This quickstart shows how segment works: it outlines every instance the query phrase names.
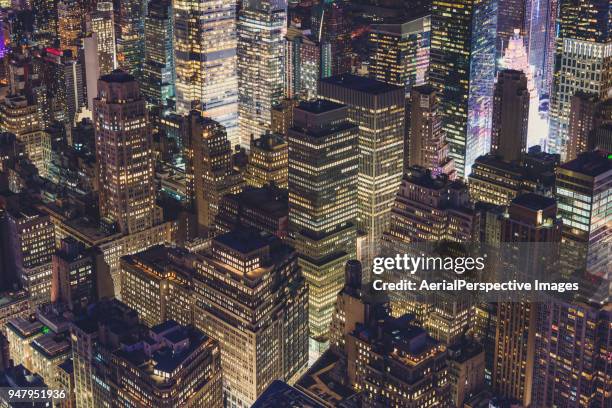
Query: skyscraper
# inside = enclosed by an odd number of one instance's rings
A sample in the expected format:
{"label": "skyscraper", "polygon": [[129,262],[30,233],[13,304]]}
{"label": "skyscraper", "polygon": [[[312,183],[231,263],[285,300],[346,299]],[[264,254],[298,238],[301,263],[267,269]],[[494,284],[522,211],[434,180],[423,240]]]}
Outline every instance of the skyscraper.
{"label": "skyscraper", "polygon": [[529,103],[530,97],[527,88],[527,77],[522,71],[504,70],[499,73],[494,92],[491,143],[491,152],[500,156],[506,161],[510,162],[520,160],[522,154],[526,153],[529,112]]}
{"label": "skyscraper", "polygon": [[72,56],[76,57],[81,44],[80,41],[83,34],[83,9],[77,0],[60,0],[57,5],[58,19],[58,31],[60,47],[61,50],[69,50],[72,52]]}
{"label": "skyscraper", "polygon": [[321,78],[342,74],[350,71],[351,66],[350,51],[350,28],[347,13],[347,6],[342,2],[321,0],[311,8],[311,30],[316,41],[320,45]]}
{"label": "skyscraper", "polygon": [[238,45],[237,49],[238,63],[239,120],[240,134],[240,143],[246,147],[252,135],[258,137],[271,127],[271,108],[282,100],[284,92],[284,45],[287,21],[287,5],[285,0],[250,0],[244,3],[238,19]]}
{"label": "skyscraper", "polygon": [[217,122],[204,116],[198,111],[193,111],[186,117],[185,136],[186,146],[185,150],[186,162],[187,195],[195,212],[198,229],[198,233],[205,236],[214,233],[214,222],[220,200],[225,194],[238,193],[242,185],[242,179],[240,174],[234,171],[232,164],[232,150],[225,129]]}
{"label": "skyscraper", "polygon": [[310,102],[303,102],[295,108],[293,125],[288,132],[289,154],[289,226],[290,240],[299,254],[299,262],[309,287],[309,319],[310,335],[316,342],[325,342],[328,338],[330,321],[336,294],[343,287],[344,264],[355,256],[356,251],[357,179],[359,158],[354,154],[358,144],[358,128],[348,120],[348,107],[322,99]]}
{"label": "skyscraper", "polygon": [[100,190],[100,214],[118,224],[120,230],[125,233],[132,233],[146,229],[154,225],[155,214],[155,197],[153,177],[152,142],[146,119],[145,102],[140,93],[138,84],[133,76],[117,69],[110,74],[101,77],[98,83],[98,96],[94,101],[94,119],[96,139],[96,152]]}
{"label": "skyscraper", "polygon": [[[176,76],[176,109],[179,114],[186,115],[193,109],[201,111],[203,115],[211,118],[225,127],[231,146],[238,144],[238,99],[236,65],[236,25],[235,16],[236,2],[232,0],[218,2],[206,0],[181,0],[173,3],[174,25],[174,41]],[[248,138],[244,141],[248,144]]]}
{"label": "skyscraper", "polygon": [[381,235],[389,227],[390,213],[402,176],[405,108],[405,92],[402,88],[371,79],[348,74],[322,79],[318,87],[320,97],[348,106],[348,117],[351,122],[359,127],[359,162],[357,202],[358,206],[357,227],[367,235],[366,250],[362,260],[366,271],[377,251]]}
{"label": "skyscraper", "polygon": [[196,266],[197,270],[195,279],[196,301],[195,316],[196,326],[220,343],[225,395],[228,407],[249,407],[273,380],[280,379],[289,381],[295,376],[299,376],[307,364],[308,348],[308,290],[298,266],[296,252],[272,235],[247,227],[214,237],[210,250]]}
{"label": "skyscraper", "polygon": [[403,23],[389,24],[377,24],[371,26],[368,41],[370,49],[368,72],[371,77],[377,80],[406,88],[407,95],[413,86],[425,84],[428,78],[430,60],[429,55],[431,36],[431,15],[423,13],[423,15],[407,18]]}
{"label": "skyscraper", "polygon": [[435,175],[442,173],[448,174],[453,180],[456,174],[453,161],[448,158],[448,146],[443,135],[441,125],[441,115],[437,93],[434,88],[428,85],[412,87],[410,102],[410,127],[408,135],[405,141],[404,152],[404,169],[414,166],[420,166],[429,170]]}
{"label": "skyscraper", "polygon": [[576,159],[580,153],[586,152],[589,148],[589,135],[595,125],[595,118],[598,112],[598,104],[599,100],[596,95],[582,92],[578,92],[571,97],[570,104],[570,114],[568,128],[568,135],[566,159],[568,161]]}
{"label": "skyscraper", "polygon": [[563,219],[563,241],[568,249],[563,255],[570,258],[571,269],[585,270],[591,274],[604,277],[608,274],[610,250],[609,246],[612,241],[612,229],[611,225],[612,217],[605,204],[609,199],[612,189],[612,162],[607,156],[607,152],[599,151],[582,153],[575,159],[558,166],[555,186],[555,196],[559,203],[559,214]]}
{"label": "skyscraper", "polygon": [[601,0],[590,0],[582,2],[561,1],[560,10],[559,32],[556,51],[555,74],[551,99],[549,150],[559,154],[564,160],[567,154],[568,132],[570,116],[571,98],[578,92],[584,92],[596,94],[602,99],[612,96],[612,77],[610,73],[612,66],[612,45],[610,37],[609,2]]}
{"label": "skyscraper", "polygon": [[497,8],[494,1],[459,0],[450,2],[433,0],[432,12],[431,69],[430,73],[431,83],[439,92],[442,115],[442,127],[449,145],[449,156],[454,160],[458,177],[465,177],[469,174],[473,161],[488,150],[489,119],[494,79],[496,48],[495,41]]}
{"label": "skyscraper", "polygon": [[322,70],[321,61],[321,44],[317,42],[309,30],[305,30],[290,26],[287,30],[285,49],[286,66],[285,71],[285,96],[288,98],[294,98],[301,97],[307,100],[316,97],[317,89],[317,82],[321,77]]}
{"label": "skyscraper", "polygon": [[[539,304],[526,299],[513,302],[500,302],[497,306],[497,321],[492,383],[494,390],[504,396],[516,399],[525,406],[529,406],[532,400],[532,390],[534,379],[536,328],[536,320]],[[547,243],[559,243],[561,238],[561,220],[557,215],[557,206],[554,199],[526,192],[513,200],[508,210],[508,216],[502,220],[501,238],[504,245],[516,245],[516,251],[522,252],[521,273],[531,276],[537,272],[542,277],[542,266],[552,266],[556,260],[555,251],[550,250],[550,246],[541,245]],[[511,256],[503,260],[512,263]],[[521,245],[521,243],[531,243],[531,245]]]}
{"label": "skyscraper", "polygon": [[555,41],[558,0],[527,0],[526,9],[526,21],[525,28],[526,44],[529,60],[529,64],[534,67],[537,88],[539,96],[550,96],[554,69]]}
{"label": "skyscraper", "polygon": [[150,105],[166,106],[170,100],[174,98],[175,90],[174,43],[173,11],[171,1],[150,1],[148,6],[147,15],[145,19],[145,60],[143,70],[142,91]]}
{"label": "skyscraper", "polygon": [[250,145],[250,152],[246,171],[245,180],[247,184],[257,187],[261,187],[267,184],[272,183],[281,188],[287,188],[288,166],[288,144],[284,137],[278,134],[267,132],[259,138],[252,138]]}
{"label": "skyscraper", "polygon": [[146,6],[145,0],[126,0],[119,2],[117,13],[117,18],[114,23],[117,25],[117,56],[119,68],[129,73],[139,79],[141,78],[144,58],[144,22]]}
{"label": "skyscraper", "polygon": [[91,22],[92,33],[95,34],[100,72],[100,75],[105,75],[111,73],[117,66],[116,46],[113,3],[101,1],[97,3],[97,7],[96,11],[92,13]]}

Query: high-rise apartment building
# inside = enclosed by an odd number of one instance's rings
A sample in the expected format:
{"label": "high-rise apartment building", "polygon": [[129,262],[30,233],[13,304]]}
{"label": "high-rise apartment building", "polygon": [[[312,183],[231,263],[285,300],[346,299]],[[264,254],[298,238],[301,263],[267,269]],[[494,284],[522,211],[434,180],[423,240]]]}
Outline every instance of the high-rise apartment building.
{"label": "high-rise apartment building", "polygon": [[133,76],[125,72],[117,70],[109,74],[101,77],[98,83],[98,95],[94,102],[94,118],[96,141],[96,152],[100,193],[100,214],[118,224],[120,230],[125,233],[131,233],[147,229],[155,224],[155,201],[152,146],[152,142],[146,117],[145,102],[140,93],[138,84]]}
{"label": "high-rise apartment building", "polygon": [[491,152],[501,157],[506,161],[510,162],[520,160],[522,155],[526,153],[529,115],[529,94],[526,75],[522,71],[504,70],[499,73],[497,83],[494,90],[491,141]]}
{"label": "high-rise apartment building", "polygon": [[288,143],[283,135],[267,132],[257,139],[252,138],[250,144],[250,152],[245,177],[245,182],[250,185],[256,187],[260,187],[272,183],[281,188],[287,188],[288,166]]}
{"label": "high-rise apartment building", "polygon": [[434,88],[429,85],[412,87],[410,95],[410,128],[404,145],[404,169],[414,166],[419,166],[428,169],[434,174],[446,173],[453,180],[456,174],[453,161],[448,158],[448,145],[445,140],[441,125],[441,114],[437,94]]}
{"label": "high-rise apartment building", "polygon": [[150,1],[148,7],[145,22],[145,60],[143,68],[142,92],[149,103],[154,105],[165,106],[174,98],[175,92],[174,42],[173,11],[171,1]]}
{"label": "high-rise apartment building", "polygon": [[172,248],[158,245],[141,252],[123,257],[121,261],[121,299],[128,306],[138,312],[141,321],[149,326],[159,325],[168,320],[173,320],[184,325],[193,324],[193,304],[192,277],[194,272],[193,261],[193,255],[181,248]]}
{"label": "high-rise apartment building", "polygon": [[[232,146],[239,144],[238,131],[238,86],[236,68],[236,2],[231,0],[219,2],[202,0],[182,0],[173,3],[174,27],[174,39],[176,82],[176,109],[179,114],[186,115],[193,109],[201,111],[204,116],[209,117],[224,126]],[[248,143],[248,138],[242,141]]]}
{"label": "high-rise apartment building", "polygon": [[241,189],[242,183],[241,175],[232,168],[232,149],[225,130],[221,124],[209,118],[205,117],[198,111],[192,111],[186,119],[185,134],[185,143],[187,195],[196,214],[199,233],[205,235],[212,233],[219,203],[224,194],[237,193]]}
{"label": "high-rise apartment building", "polygon": [[322,98],[348,106],[348,117],[351,122],[359,127],[359,145],[357,151],[359,154],[358,191],[357,202],[358,206],[357,227],[367,235],[367,241],[362,261],[366,270],[377,251],[380,238],[389,225],[390,213],[402,176],[405,108],[405,92],[403,88],[370,79],[349,74],[322,79],[319,85],[319,94]]}
{"label": "high-rise apartment building", "polygon": [[344,264],[356,254],[357,181],[359,157],[355,154],[358,144],[358,127],[348,120],[348,107],[322,99],[310,102],[302,102],[295,108],[293,125],[288,132],[289,154],[289,226],[290,240],[299,254],[299,262],[309,287],[309,314],[310,336],[316,341],[324,342],[328,338],[330,321],[336,295],[343,285]]}
{"label": "high-rise apartment building", "polygon": [[286,65],[285,74],[285,96],[288,98],[296,98],[300,97],[307,100],[315,98],[317,91],[317,82],[321,77],[322,70],[321,61],[322,46],[315,39],[310,30],[306,30],[290,26],[287,30],[285,41],[285,61]]}
{"label": "high-rise apartment building", "polygon": [[429,52],[431,36],[431,15],[423,13],[423,15],[412,17],[401,23],[389,24],[377,24],[370,26],[368,41],[370,51],[368,71],[370,76],[377,80],[406,88],[407,95],[413,86],[425,84],[428,78],[429,64]]}
{"label": "high-rise apartment building", "polygon": [[111,73],[117,66],[116,46],[113,3],[102,1],[97,3],[96,11],[92,13],[91,20],[91,29],[93,34],[95,34],[100,72],[100,75],[105,75]]}
{"label": "high-rise apartment building", "polygon": [[62,50],[67,50],[71,51],[73,57],[77,56],[83,34],[83,26],[84,10],[80,2],[76,0],[62,0],[57,3],[58,23],[58,32],[60,48]]}
{"label": "high-rise apartment building", "polygon": [[249,407],[271,382],[277,379],[288,381],[301,374],[307,363],[308,351],[308,290],[297,263],[297,253],[274,236],[257,230],[243,228],[213,238],[210,250],[196,266],[197,270],[194,282],[196,292],[195,325],[220,343],[226,407]]}
{"label": "high-rise apartment building", "polygon": [[237,48],[238,66],[238,86],[240,142],[243,146],[247,146],[252,135],[256,137],[271,129],[271,111],[273,106],[280,102],[284,94],[284,71],[285,67],[284,52],[284,45],[287,21],[287,4],[285,0],[250,0],[244,3],[238,18],[238,44]]}

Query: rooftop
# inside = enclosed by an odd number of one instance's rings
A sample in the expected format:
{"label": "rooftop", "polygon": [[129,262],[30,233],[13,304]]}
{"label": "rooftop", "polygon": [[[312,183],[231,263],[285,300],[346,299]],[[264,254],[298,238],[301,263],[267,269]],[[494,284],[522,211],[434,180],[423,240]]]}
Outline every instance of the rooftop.
{"label": "rooftop", "polygon": [[342,74],[319,80],[323,83],[331,84],[351,89],[357,91],[376,95],[391,92],[405,92],[403,88],[366,77],[359,76],[351,74]]}
{"label": "rooftop", "polygon": [[102,76],[101,75],[100,80],[106,82],[123,83],[134,82],[135,78],[127,72],[117,69],[110,73]]}
{"label": "rooftop", "polygon": [[317,114],[328,112],[335,110],[344,108],[345,105],[337,103],[323,99],[316,99],[318,100],[307,101],[303,101],[295,108],[297,109],[312,113]]}
{"label": "rooftop", "polygon": [[239,252],[245,254],[255,251],[271,244],[273,236],[266,232],[253,228],[240,228],[218,236],[212,240]]}
{"label": "rooftop", "polygon": [[546,209],[556,205],[556,201],[554,198],[548,197],[533,193],[527,193],[517,196],[513,201],[512,199],[512,204],[524,207],[534,211]]}
{"label": "rooftop", "polygon": [[612,159],[608,153],[600,150],[580,154],[577,158],[561,165],[559,168],[584,174],[588,176],[595,177],[610,171],[612,168]]}

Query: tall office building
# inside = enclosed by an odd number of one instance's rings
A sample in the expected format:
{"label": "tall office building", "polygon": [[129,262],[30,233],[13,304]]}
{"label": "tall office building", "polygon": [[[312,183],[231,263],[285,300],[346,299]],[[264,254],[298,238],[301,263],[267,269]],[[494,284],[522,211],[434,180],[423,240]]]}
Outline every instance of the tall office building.
{"label": "tall office building", "polygon": [[225,194],[236,193],[240,191],[242,184],[242,176],[232,168],[232,151],[228,137],[222,125],[212,119],[205,117],[198,111],[192,111],[186,119],[185,134],[185,143],[187,194],[197,218],[198,233],[205,236],[214,233],[214,222],[220,200]]}
{"label": "tall office building", "polygon": [[174,39],[173,14],[172,3],[168,1],[150,1],[148,6],[147,15],[145,19],[145,60],[143,70],[142,91],[148,103],[159,106],[167,106],[169,101],[173,99],[175,94]]}
{"label": "tall office building", "polygon": [[389,226],[391,208],[402,177],[405,109],[405,92],[403,88],[370,79],[349,74],[322,79],[318,87],[320,97],[348,106],[348,117],[351,122],[359,127],[359,147],[358,195],[357,200],[358,208],[357,221],[359,229],[367,234],[366,249],[362,261],[366,270],[376,253],[382,234]]}
{"label": "tall office building", "polygon": [[78,0],[60,0],[57,5],[58,21],[58,32],[60,48],[62,50],[69,50],[72,52],[72,56],[76,57],[81,44],[80,44],[83,33],[83,24],[84,10]]}
{"label": "tall office building", "polygon": [[295,251],[275,237],[257,230],[244,228],[214,237],[210,250],[196,266],[197,270],[194,282],[196,292],[195,325],[220,343],[226,407],[249,407],[271,382],[277,379],[288,381],[301,374],[307,363],[308,349],[308,289],[300,272]]}
{"label": "tall office building", "polygon": [[329,334],[329,326],[334,304],[334,297],[343,286],[344,264],[356,254],[357,181],[359,159],[355,154],[358,143],[358,127],[348,120],[348,107],[324,99],[310,102],[303,102],[295,108],[293,126],[288,132],[289,154],[289,225],[290,241],[295,247],[299,255],[299,262],[309,287],[309,317],[310,335],[316,342],[325,342]]}
{"label": "tall office building", "polygon": [[116,47],[113,2],[97,2],[97,7],[96,11],[92,13],[91,20],[91,29],[95,36],[99,63],[100,75],[105,75],[111,73],[117,66]]}
{"label": "tall office building", "polygon": [[267,184],[273,183],[280,188],[287,188],[288,166],[288,145],[286,140],[282,135],[268,132],[256,139],[251,138],[250,151],[245,177],[245,182],[250,185],[256,187],[261,187]]}
{"label": "tall office building", "polygon": [[429,55],[431,36],[431,18],[430,14],[425,14],[406,19],[403,23],[376,24],[369,27],[368,45],[370,50],[368,71],[371,78],[405,88],[408,95],[413,86],[425,84],[428,78],[430,60]]}
{"label": "tall office building", "polygon": [[610,244],[612,240],[612,214],[606,210],[605,203],[609,201],[612,189],[612,162],[607,156],[607,152],[599,151],[582,153],[575,159],[558,166],[555,185],[555,195],[559,203],[559,214],[563,219],[563,240],[568,249],[564,255],[573,258],[570,262],[572,269],[585,270],[594,275],[605,277],[608,273]]}
{"label": "tall office building", "polygon": [[526,0],[498,0],[497,5],[497,56],[500,57],[509,44],[517,28],[522,36],[525,36],[526,32],[525,26],[528,22],[529,17],[526,15],[527,9]]}
{"label": "tall office building", "polygon": [[527,77],[522,71],[504,70],[499,73],[494,92],[492,125],[491,142],[491,152],[510,162],[520,160],[522,155],[526,153],[527,142],[530,96],[527,87]]}
{"label": "tall office building", "polygon": [[3,228],[3,244],[6,257],[4,261],[7,273],[15,276],[19,286],[23,287],[29,294],[31,305],[36,305],[50,301],[51,290],[51,257],[55,250],[55,235],[54,226],[49,217],[34,209],[24,208],[20,210],[10,211],[5,216]]}
{"label": "tall office building", "polygon": [[[108,288],[102,288],[103,273],[110,277],[108,267],[103,259],[102,253],[94,249],[86,249],[83,244],[70,237],[62,239],[60,249],[55,252],[52,257],[52,272],[51,303],[60,302],[71,309],[80,310],[92,304],[99,298],[98,294],[108,293]],[[110,293],[112,294],[112,287]]]}
{"label": "tall office building", "polygon": [[404,169],[414,166],[420,166],[429,170],[435,175],[442,173],[448,174],[452,180],[456,174],[453,161],[448,158],[448,145],[445,140],[441,125],[441,115],[437,93],[434,88],[429,85],[412,87],[410,95],[410,128],[404,145]]}
{"label": "tall office building", "polygon": [[46,175],[48,168],[48,161],[45,156],[45,152],[50,147],[49,135],[43,129],[39,113],[36,104],[24,96],[20,95],[6,97],[0,105],[0,129],[4,132],[8,132],[16,135],[18,141],[22,143],[30,160],[36,167],[40,175]]}
{"label": "tall office building", "polygon": [[[523,406],[529,406],[532,401],[532,390],[534,379],[536,328],[536,320],[539,304],[526,299],[513,302],[500,302],[497,306],[497,322],[492,381],[493,388],[498,394],[518,400]],[[503,260],[518,268],[527,276],[542,276],[542,266],[553,266],[557,257],[550,246],[537,244],[550,243],[559,243],[561,238],[561,220],[557,215],[557,205],[554,199],[526,192],[513,200],[508,209],[508,216],[502,220],[501,231],[502,242],[506,245],[516,245],[516,251],[521,253],[521,258],[516,265],[517,260],[511,256]],[[532,245],[520,245],[523,243],[531,243]]]}
{"label": "tall office building", "polygon": [[444,345],[431,338],[424,329],[411,323],[411,316],[405,315],[398,318],[389,317],[376,321],[372,328],[360,323],[347,338],[348,358],[348,375],[356,390],[362,391],[362,400],[366,406],[389,406],[395,404],[399,406],[445,407],[450,405],[450,385],[446,350]]}
{"label": "tall office building", "polygon": [[282,239],[288,238],[288,193],[286,189],[281,189],[276,186],[268,185],[258,188],[247,186],[239,193],[225,195],[221,200],[215,223],[216,232],[225,233],[241,227],[253,227],[271,233]]}
{"label": "tall office building", "polygon": [[589,150],[589,135],[595,125],[595,118],[598,113],[598,108],[599,100],[596,95],[582,92],[578,92],[570,98],[570,106],[568,130],[568,136],[566,158],[567,161],[571,161],[577,158],[579,154]]}
{"label": "tall office building", "polygon": [[273,106],[280,102],[284,94],[284,71],[285,67],[284,52],[284,38],[286,33],[287,17],[287,5],[285,0],[250,0],[244,3],[238,19],[238,45],[237,49],[238,67],[239,117],[240,143],[246,147],[252,135],[257,136],[265,133],[271,127],[271,111]]}
{"label": "tall office building", "polygon": [[94,118],[96,141],[96,152],[100,193],[100,215],[117,223],[122,233],[131,233],[144,230],[154,225],[155,201],[152,146],[152,142],[146,119],[145,101],[140,94],[139,87],[134,77],[127,73],[118,70],[101,77],[98,83],[98,96],[94,101]]}
{"label": "tall office building", "polygon": [[193,324],[193,294],[192,277],[194,273],[194,255],[181,248],[174,248],[158,245],[132,255],[124,256],[121,260],[121,299],[128,306],[138,312],[141,321],[148,326],[158,325],[169,320],[173,320],[184,325]]}
{"label": "tall office building", "polygon": [[146,8],[146,4],[145,0],[125,0],[120,2],[116,12],[117,19],[115,19],[116,29],[117,53],[118,67],[139,79],[141,78],[142,70],[144,59],[144,21]]}
{"label": "tall office building", "polygon": [[179,114],[186,115],[193,109],[201,111],[203,115],[211,118],[225,127],[232,147],[239,143],[238,132],[238,86],[236,70],[236,24],[235,17],[236,1],[226,0],[221,2],[198,0],[182,0],[173,3],[175,64],[176,76],[176,109]]}
{"label": "tall office building", "polygon": [[526,5],[525,39],[529,60],[529,64],[534,67],[537,91],[539,95],[548,97],[551,91],[554,68],[555,44],[556,24],[558,8],[558,0],[527,0]]}
{"label": "tall office building", "polygon": [[337,1],[319,1],[319,3],[314,5],[311,10],[311,29],[315,39],[320,46],[321,54],[321,78],[342,74],[350,71],[351,67],[350,50],[350,38],[351,32],[347,12],[347,6],[343,2]]}
{"label": "tall office building", "polygon": [[467,176],[475,159],[488,151],[490,126],[489,119],[491,106],[496,60],[496,2],[486,0],[480,1],[471,0],[451,2],[433,0],[432,9],[432,26],[430,82],[439,92],[442,115],[442,127],[449,145],[449,156],[454,160],[458,176],[463,178]]}
{"label": "tall office building", "polygon": [[601,0],[591,0],[582,2],[561,1],[559,19],[559,32],[557,42],[555,73],[551,99],[549,150],[559,154],[565,161],[567,153],[568,133],[570,116],[571,98],[578,92],[585,92],[595,94],[602,99],[612,96],[612,77],[610,73],[612,66],[612,45],[610,37],[609,2]]}
{"label": "tall office building", "polygon": [[322,71],[321,60],[321,53],[322,49],[321,44],[316,41],[310,30],[306,30],[290,26],[287,30],[285,41],[285,96],[288,98],[296,98],[300,97],[307,100],[315,98],[317,91],[317,83],[321,76]]}

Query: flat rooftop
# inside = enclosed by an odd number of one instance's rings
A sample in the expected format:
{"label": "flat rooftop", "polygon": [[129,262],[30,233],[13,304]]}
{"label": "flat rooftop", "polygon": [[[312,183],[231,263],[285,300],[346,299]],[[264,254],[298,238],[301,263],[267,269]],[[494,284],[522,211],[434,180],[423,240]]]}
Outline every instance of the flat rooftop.
{"label": "flat rooftop", "polygon": [[588,152],[581,154],[575,159],[561,165],[560,168],[584,174],[593,177],[598,176],[612,170],[612,159],[608,153],[609,152],[600,151]]}
{"label": "flat rooftop", "polygon": [[536,211],[545,209],[550,207],[556,205],[556,201],[554,198],[548,197],[533,193],[526,193],[518,196],[511,202],[516,205],[517,205]]}
{"label": "flat rooftop", "polygon": [[376,95],[391,92],[400,92],[405,93],[404,88],[389,84],[366,77],[349,74],[342,74],[319,80],[322,83],[327,83],[351,89],[357,91]]}

